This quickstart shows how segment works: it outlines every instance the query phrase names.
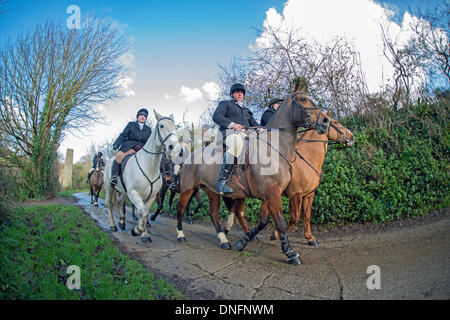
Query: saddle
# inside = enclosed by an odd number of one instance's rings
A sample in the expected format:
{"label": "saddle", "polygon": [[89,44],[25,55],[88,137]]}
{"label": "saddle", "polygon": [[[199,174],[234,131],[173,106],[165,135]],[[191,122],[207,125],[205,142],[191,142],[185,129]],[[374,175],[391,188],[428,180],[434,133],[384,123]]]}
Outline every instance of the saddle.
{"label": "saddle", "polygon": [[128,161],[134,154],[129,154],[131,155],[127,155],[123,160],[119,168],[119,174],[120,180],[125,191],[126,193],[127,191],[124,181],[123,176],[123,172],[126,165]]}

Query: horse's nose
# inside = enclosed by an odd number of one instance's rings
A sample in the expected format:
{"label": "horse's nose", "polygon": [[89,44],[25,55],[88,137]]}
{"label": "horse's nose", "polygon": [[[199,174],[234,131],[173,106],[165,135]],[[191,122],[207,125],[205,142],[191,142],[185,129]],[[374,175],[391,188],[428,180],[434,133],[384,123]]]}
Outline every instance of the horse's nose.
{"label": "horse's nose", "polygon": [[178,156],[181,158],[182,156],[183,158],[183,148],[181,148],[181,149]]}
{"label": "horse's nose", "polygon": [[171,145],[173,144],[169,145],[168,149],[171,151],[173,150],[173,145]]}

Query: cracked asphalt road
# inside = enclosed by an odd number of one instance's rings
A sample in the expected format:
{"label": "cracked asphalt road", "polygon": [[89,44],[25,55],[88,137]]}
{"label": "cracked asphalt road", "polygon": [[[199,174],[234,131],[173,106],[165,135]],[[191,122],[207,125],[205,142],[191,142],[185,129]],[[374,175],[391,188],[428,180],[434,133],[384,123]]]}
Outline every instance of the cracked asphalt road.
{"label": "cracked asphalt road", "polygon": [[[236,251],[234,247],[243,234],[239,226],[235,226],[228,236],[234,248],[230,251],[221,250],[212,223],[182,224],[188,243],[177,243],[176,238],[176,220],[166,214],[160,215],[149,230],[153,243],[144,244],[130,234],[131,227],[135,224],[128,209],[126,230],[110,233],[122,250],[138,260],[150,270],[174,283],[178,289],[192,299],[252,300],[355,299],[450,299],[450,220],[448,214],[422,223],[413,223],[393,228],[335,233],[315,233],[320,244],[317,248],[308,246],[303,237],[302,230],[290,233],[289,238],[292,246],[300,254],[303,264],[296,267],[286,264],[279,241],[269,241],[271,230],[266,230],[258,235],[259,241],[250,243],[242,252]],[[91,205],[87,193],[74,194],[79,204],[97,223],[99,227],[109,233],[109,217],[102,200],[98,209]],[[371,264],[380,267],[380,289],[368,289],[366,280],[374,274],[366,272]],[[119,213],[115,211],[116,225]]]}

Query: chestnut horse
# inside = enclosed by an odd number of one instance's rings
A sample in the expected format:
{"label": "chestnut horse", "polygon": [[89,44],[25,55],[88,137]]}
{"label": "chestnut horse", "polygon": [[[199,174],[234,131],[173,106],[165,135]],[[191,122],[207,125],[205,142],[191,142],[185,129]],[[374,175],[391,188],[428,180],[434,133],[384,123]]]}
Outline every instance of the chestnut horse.
{"label": "chestnut horse", "polygon": [[[299,223],[301,210],[303,211],[304,236],[310,246],[317,246],[318,242],[311,232],[310,222],[312,205],[315,193],[321,181],[322,173],[322,167],[328,148],[329,143],[343,143],[349,146],[355,142],[355,138],[353,134],[336,120],[330,118],[330,126],[326,134],[319,135],[315,130],[307,130],[297,139],[296,148],[292,164],[293,170],[291,180],[283,194],[289,198],[289,202],[290,222],[285,231],[288,232]],[[240,199],[234,200],[227,198],[223,199],[230,213],[226,233],[230,230],[234,219],[234,215],[237,215],[238,221],[245,233],[250,231],[244,216],[245,203],[245,199]],[[276,230],[272,235],[271,240],[276,240],[279,236]]]}
{"label": "chestnut horse", "polygon": [[[270,164],[275,163],[275,170],[266,170],[267,164],[263,164],[261,156],[256,162],[250,161],[242,170],[240,174],[233,173],[227,184],[235,191],[228,197],[244,199],[250,197],[261,199],[260,216],[258,225],[247,233],[236,245],[237,249],[241,250],[268,224],[269,213],[275,223],[275,227],[280,233],[280,239],[282,251],[287,257],[287,263],[295,265],[302,264],[299,256],[292,248],[286,235],[286,222],[282,213],[281,194],[291,179],[291,165],[289,159],[293,159],[298,127],[314,128],[320,133],[324,133],[328,130],[329,118],[305,95],[305,90],[298,91],[298,82],[293,93],[287,96],[267,125],[265,130],[259,135],[249,134],[250,146],[248,152],[253,156],[257,151],[267,150],[270,154]],[[218,216],[220,201],[220,195],[215,191],[221,164],[222,153],[215,150],[214,145],[210,145],[202,150],[195,151],[190,158],[190,163],[185,162],[181,179],[181,193],[178,208],[177,225],[178,241],[186,241],[182,227],[182,216],[192,195],[200,185],[208,195],[210,205],[209,214],[223,249],[232,249],[219,222]],[[221,160],[211,163],[197,164],[196,159],[215,154]],[[221,151],[219,144],[216,149]],[[241,167],[236,165],[235,170]]]}
{"label": "chestnut horse", "polygon": [[91,203],[92,205],[95,201],[95,206],[98,207],[98,201],[99,195],[103,186],[104,181],[104,177],[101,164],[102,159],[98,156],[96,159],[95,169],[92,173],[89,180],[90,187]]}

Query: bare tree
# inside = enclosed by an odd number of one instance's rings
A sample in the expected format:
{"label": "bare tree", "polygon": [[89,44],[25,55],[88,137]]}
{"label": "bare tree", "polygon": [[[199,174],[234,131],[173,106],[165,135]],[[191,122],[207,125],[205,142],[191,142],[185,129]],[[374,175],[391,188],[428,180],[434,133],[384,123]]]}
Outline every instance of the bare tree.
{"label": "bare tree", "polygon": [[260,37],[250,56],[244,59],[236,59],[227,67],[221,67],[220,79],[224,90],[238,79],[245,83],[248,93],[246,97],[247,103],[257,110],[265,108],[272,97],[283,97],[292,91],[293,79],[298,77],[306,79],[310,95],[318,102],[329,107],[338,115],[348,114],[357,108],[362,97],[367,91],[366,83],[361,69],[359,54],[345,38],[337,38],[326,44],[311,43],[302,37],[300,29],[282,27],[276,28],[269,26],[260,31]]}
{"label": "bare tree", "polygon": [[442,0],[440,4],[433,10],[427,10],[424,14],[419,11],[418,16],[419,18],[416,23],[410,25],[416,36],[415,40],[409,45],[416,53],[417,57],[427,68],[428,75],[432,80],[441,77],[445,77],[447,89],[450,85],[450,48],[449,44],[450,26],[449,18],[450,12],[450,4],[447,0]]}
{"label": "bare tree", "polygon": [[18,37],[16,41],[6,43],[0,52],[0,129],[7,134],[9,159],[18,166],[27,177],[28,186],[35,195],[50,195],[55,191],[54,166],[56,151],[66,131],[85,128],[102,119],[95,107],[104,102],[118,97],[119,80],[125,76],[125,70],[119,59],[128,49],[128,42],[117,27],[104,19],[87,19],[80,30],[69,30],[64,26],[48,22],[37,26],[34,31]]}

